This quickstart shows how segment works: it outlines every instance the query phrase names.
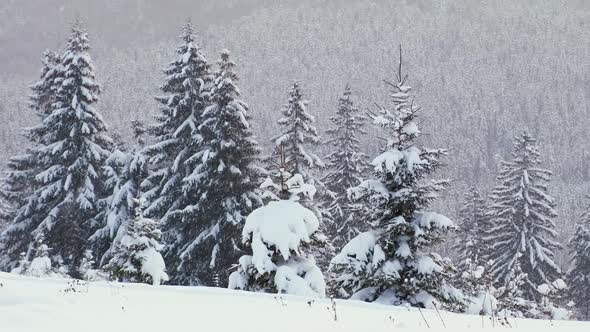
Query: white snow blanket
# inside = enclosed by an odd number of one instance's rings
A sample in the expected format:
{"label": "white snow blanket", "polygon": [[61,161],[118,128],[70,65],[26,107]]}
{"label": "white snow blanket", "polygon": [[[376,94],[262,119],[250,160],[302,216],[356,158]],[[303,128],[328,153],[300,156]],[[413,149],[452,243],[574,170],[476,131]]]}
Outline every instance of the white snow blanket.
{"label": "white snow blanket", "polygon": [[[309,331],[366,331],[375,332],[405,329],[413,331],[435,331],[443,329],[443,324],[452,331],[466,331],[494,329],[505,329],[506,327],[488,317],[464,315],[428,310],[372,304],[349,300],[332,300],[288,295],[264,294],[215,288],[193,287],[155,286],[143,284],[128,284],[105,282],[92,282],[86,285],[72,285],[72,280],[60,279],[41,279],[5,273],[0,273],[0,332],[40,331],[45,332],[107,332],[218,331],[294,332]],[[516,330],[541,332],[546,331],[590,331],[590,323],[570,321],[511,320],[507,323]]]}

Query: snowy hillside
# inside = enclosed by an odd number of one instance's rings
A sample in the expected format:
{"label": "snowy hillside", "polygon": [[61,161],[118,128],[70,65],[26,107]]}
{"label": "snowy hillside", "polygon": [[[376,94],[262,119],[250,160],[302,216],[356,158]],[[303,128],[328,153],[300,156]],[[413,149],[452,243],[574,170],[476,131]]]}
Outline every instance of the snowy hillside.
{"label": "snowy hillside", "polygon": [[373,331],[390,331],[401,328],[416,330],[439,329],[444,326],[456,330],[473,330],[511,327],[520,330],[537,331],[590,331],[590,323],[567,321],[509,320],[509,325],[503,325],[497,320],[494,324],[489,317],[462,315],[432,311],[370,304],[354,301],[331,301],[292,296],[270,295],[211,288],[193,287],[152,286],[140,284],[100,283],[78,283],[63,279],[40,279],[0,273],[0,331],[13,332],[30,331],[59,332],[124,331],[207,331],[211,328],[217,331]]}

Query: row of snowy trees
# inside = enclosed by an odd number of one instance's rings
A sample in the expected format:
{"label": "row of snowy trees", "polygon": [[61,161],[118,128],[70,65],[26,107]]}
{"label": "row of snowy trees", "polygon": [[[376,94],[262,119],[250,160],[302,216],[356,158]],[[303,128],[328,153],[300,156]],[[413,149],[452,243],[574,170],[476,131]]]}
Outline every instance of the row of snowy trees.
{"label": "row of snowy trees", "polygon": [[[448,150],[422,147],[417,122],[418,110],[400,65],[394,82],[390,82],[390,103],[365,117],[354,104],[349,86],[340,98],[327,143],[331,150],[324,163],[312,150],[322,142],[298,83],[293,84],[279,124],[284,130],[272,139],[273,151],[264,157],[251,127],[251,111],[240,95],[235,65],[226,50],[213,70],[196,42],[191,22],[184,26],[176,56],[164,72],[166,76],[156,100],[160,107],[155,123],[145,128],[140,120],[133,123],[137,143],[133,149],[110,138],[104,121],[95,108],[101,89],[96,81],[86,33],[77,22],[62,53],[45,52],[40,82],[32,86],[31,105],[41,124],[25,131],[32,146],[22,155],[12,158],[1,191],[4,202],[0,212],[12,222],[0,237],[0,268],[26,274],[39,274],[39,265],[46,273],[92,279],[107,274],[122,281],[220,286],[258,291],[323,296],[350,297],[366,301],[463,311],[477,303],[483,313],[493,313],[498,307],[507,312],[538,317],[545,314],[555,317],[566,287],[560,271],[553,261],[555,229],[553,200],[546,191],[550,173],[540,168],[534,140],[526,133],[517,139],[513,161],[504,163],[489,205],[475,189],[470,192],[462,217],[459,268],[433,251],[456,226],[450,219],[428,210],[432,202],[451,184],[449,180],[432,180],[428,177],[439,169]],[[568,278],[577,308],[589,308],[588,291],[581,286],[588,282],[588,222],[582,223],[573,241],[574,267]],[[367,118],[387,137],[382,150],[372,161],[358,148]]]}
{"label": "row of snowy trees", "polygon": [[[588,211],[584,213],[570,242],[571,266],[564,272],[554,261],[555,252],[562,247],[556,240],[558,233],[554,220],[557,215],[553,198],[549,195],[547,187],[552,172],[540,167],[540,155],[534,138],[526,131],[515,138],[512,160],[503,162],[496,183],[487,201],[476,187],[472,187],[465,195],[460,214],[460,231],[456,247],[460,271],[480,271],[480,275],[485,273],[488,281],[486,291],[496,286],[495,296],[502,300],[507,310],[518,310],[526,317],[537,317],[559,313],[558,306],[575,306],[579,317],[588,319],[590,307],[588,285],[590,281],[589,257],[590,251]],[[545,304],[544,309],[539,306]]]}
{"label": "row of snowy trees", "polygon": [[[252,133],[248,104],[241,100],[235,66],[226,50],[222,53],[217,68],[213,70],[194,39],[194,30],[190,22],[184,26],[175,59],[164,72],[166,77],[156,101],[161,105],[154,124],[145,128],[141,121],[133,121],[136,143],[132,148],[109,137],[106,124],[95,108],[101,88],[95,79],[87,34],[78,22],[73,25],[72,34],[62,52],[45,52],[40,81],[32,86],[31,107],[39,117],[40,125],[24,130],[31,146],[24,154],[12,158],[2,188],[2,218],[11,221],[0,237],[1,267],[6,270],[16,269],[23,273],[40,252],[54,264],[53,273],[83,278],[88,262],[122,280],[158,282],[169,279],[174,284],[226,286],[231,269],[242,253],[241,232],[247,216],[257,208],[263,206],[270,192],[260,187],[276,165],[276,158],[280,153],[287,171],[318,188],[317,201],[305,195],[300,202],[318,216],[322,230],[351,236],[350,230],[335,225],[347,215],[348,203],[342,199],[348,186],[360,176],[361,166],[350,165],[351,169],[340,170],[344,157],[360,161],[355,130],[361,125],[348,87],[341,100],[333,134],[333,144],[346,151],[331,156],[328,166],[308,149],[321,141],[298,83],[294,83],[280,123],[284,131],[272,139],[275,150],[265,159]],[[324,235],[321,239],[325,246],[316,248],[319,262],[326,268],[334,248]],[[334,178],[333,191],[323,184],[320,169],[332,170],[326,179]],[[338,191],[341,202],[331,204]],[[147,276],[143,265],[150,265]]]}

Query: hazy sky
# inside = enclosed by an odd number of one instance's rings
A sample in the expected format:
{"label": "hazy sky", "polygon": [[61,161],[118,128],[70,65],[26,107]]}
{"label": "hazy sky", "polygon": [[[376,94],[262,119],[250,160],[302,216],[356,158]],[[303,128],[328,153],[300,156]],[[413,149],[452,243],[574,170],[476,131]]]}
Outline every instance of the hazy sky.
{"label": "hazy sky", "polygon": [[0,71],[9,74],[20,74],[31,75],[37,72],[39,54],[46,48],[57,48],[63,45],[64,36],[67,36],[67,27],[74,17],[81,17],[86,23],[93,39],[93,45],[118,48],[128,48],[143,44],[155,43],[177,34],[179,24],[189,16],[200,30],[208,29],[211,25],[223,25],[242,16],[246,16],[263,7],[273,3],[288,3],[293,1],[241,0],[220,1],[212,0],[79,0],[1,0],[0,5]]}

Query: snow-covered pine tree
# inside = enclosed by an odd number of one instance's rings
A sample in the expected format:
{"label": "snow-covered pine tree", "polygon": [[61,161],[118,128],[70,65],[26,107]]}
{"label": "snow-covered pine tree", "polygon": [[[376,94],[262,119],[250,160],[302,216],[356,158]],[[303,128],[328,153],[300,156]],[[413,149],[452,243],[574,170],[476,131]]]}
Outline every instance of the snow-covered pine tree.
{"label": "snow-covered pine tree", "polygon": [[324,237],[319,230],[319,221],[316,215],[297,201],[304,196],[311,200],[316,192],[315,187],[304,182],[302,175],[296,174],[292,177],[285,170],[284,158],[279,157],[282,163],[278,173],[273,173],[274,177],[268,178],[261,187],[269,192],[267,196],[273,198],[268,204],[253,211],[247,218],[242,234],[242,240],[249,249],[249,254],[241,256],[236,271],[229,276],[229,288],[259,292],[291,294],[305,296],[325,296],[326,286],[322,272],[316,265],[311,248],[323,242],[319,240]]}
{"label": "snow-covered pine tree", "polygon": [[330,138],[326,143],[332,146],[333,150],[327,157],[327,172],[322,180],[334,195],[334,199],[329,206],[330,216],[326,231],[336,247],[340,248],[359,232],[359,228],[356,224],[361,208],[360,204],[351,202],[348,197],[347,190],[358,185],[362,179],[366,177],[368,169],[368,156],[360,151],[358,136],[366,133],[363,129],[365,117],[361,115],[352,98],[351,88],[347,84],[343,94],[339,99],[336,115],[330,118],[333,124],[332,128],[326,131]]}
{"label": "snow-covered pine tree", "polygon": [[[284,128],[283,132],[273,138],[274,151],[269,160],[274,160],[279,152],[284,154],[287,167],[286,171],[291,174],[300,174],[306,182],[314,186],[317,190],[314,201],[306,197],[301,198],[300,203],[305,207],[313,211],[319,218],[321,231],[325,232],[331,217],[329,206],[334,198],[334,195],[317,176],[325,166],[322,160],[310,150],[321,143],[321,138],[315,125],[315,118],[307,110],[308,101],[304,99],[300,84],[296,80],[291,88],[288,101],[282,110],[282,116],[277,123]],[[334,246],[328,242],[323,246],[318,248],[315,257],[322,269],[326,270],[329,264],[329,259],[333,256]]]}
{"label": "snow-covered pine tree", "polygon": [[79,275],[77,270],[93,228],[99,200],[103,193],[103,185],[99,172],[110,152],[112,141],[106,134],[106,126],[101,116],[93,107],[97,100],[101,88],[95,80],[94,66],[88,52],[89,46],[87,33],[78,21],[72,25],[72,33],[61,56],[61,66],[60,73],[54,82],[58,85],[56,100],[50,113],[45,116],[41,125],[31,130],[32,141],[37,143],[31,148],[29,160],[33,161],[35,175],[31,193],[26,197],[16,211],[13,224],[3,232],[1,240],[4,254],[8,256],[9,264],[16,261],[19,253],[25,251],[30,253],[36,240],[43,239],[44,243],[52,248],[51,255],[62,259],[64,264],[70,267],[69,274],[75,277]]}
{"label": "snow-covered pine tree", "polygon": [[192,241],[191,234],[197,233],[202,221],[198,217],[197,212],[190,207],[201,198],[196,186],[187,185],[186,177],[193,173],[202,160],[197,156],[202,150],[203,138],[199,129],[202,122],[202,113],[209,104],[209,98],[211,79],[210,67],[200,48],[195,41],[193,24],[187,22],[180,37],[182,41],[176,52],[176,58],[164,72],[166,76],[164,84],[160,88],[163,95],[156,98],[160,105],[160,114],[156,117],[157,123],[147,128],[147,132],[152,135],[155,143],[146,147],[145,152],[154,171],[145,181],[145,197],[149,205],[145,211],[146,216],[157,218],[162,225],[164,241],[167,245],[164,250],[167,265],[173,283],[194,284],[198,282],[197,276],[189,272],[178,276],[180,246],[188,241]]}
{"label": "snow-covered pine tree", "polygon": [[294,82],[290,92],[288,103],[282,109],[282,118],[278,120],[278,123],[285,128],[283,132],[274,138],[273,141],[275,147],[283,146],[286,162],[291,169],[287,170],[292,174],[300,174],[305,180],[314,185],[317,180],[312,171],[322,169],[325,165],[320,158],[309,150],[311,146],[317,146],[321,141],[318,131],[315,126],[315,119],[307,110],[308,101],[304,99],[299,82]]}
{"label": "snow-covered pine tree", "polygon": [[203,122],[199,129],[205,139],[202,150],[192,158],[201,162],[183,181],[183,192],[196,193],[190,205],[177,213],[184,218],[194,217],[198,224],[181,219],[175,223],[166,223],[170,243],[167,255],[178,258],[172,266],[176,282],[221,286],[218,281],[225,285],[229,275],[228,269],[236,262],[239,256],[240,234],[247,215],[254,209],[262,205],[262,201],[259,183],[263,170],[257,166],[260,150],[254,138],[250,123],[251,117],[247,104],[240,99],[240,93],[237,86],[238,78],[228,51],[223,51],[216,71],[211,94],[211,104],[203,113]]}
{"label": "snow-covered pine tree", "polygon": [[447,233],[455,227],[453,222],[440,214],[426,211],[429,205],[449,184],[449,180],[430,180],[426,178],[442,165],[440,158],[447,154],[447,150],[418,147],[416,141],[420,134],[415,119],[419,108],[413,105],[410,93],[411,88],[406,84],[407,76],[402,75],[400,55],[400,64],[395,83],[390,83],[393,89],[391,96],[391,108],[380,108],[380,114],[373,116],[374,124],[386,130],[389,136],[384,151],[372,161],[375,179],[366,180],[351,190],[354,197],[369,197],[373,213],[365,217],[371,230],[360,234],[351,240],[331,262],[337,275],[336,284],[356,299],[398,305],[403,304],[431,308],[440,305],[457,309],[463,305],[462,293],[450,285],[450,267],[446,260],[433,251],[433,246],[442,241]]}
{"label": "snow-covered pine tree", "polygon": [[523,290],[524,297],[528,300],[539,301],[541,297],[537,289],[540,284],[550,284],[557,279],[561,278],[561,271],[554,261],[554,251],[562,247],[555,239],[557,235],[555,224],[553,220],[557,215],[554,206],[554,200],[548,193],[547,184],[550,179],[551,171],[540,168],[539,152],[536,146],[536,140],[526,131],[516,137],[514,143],[513,160],[509,162],[503,162],[501,171],[497,178],[498,183],[490,196],[490,213],[493,226],[490,230],[491,236],[486,241],[492,245],[489,258],[494,261],[493,273],[496,283],[500,286],[507,282],[507,277],[518,258],[522,270],[528,277]]}
{"label": "snow-covered pine tree", "polygon": [[29,148],[24,154],[10,158],[8,162],[8,169],[5,178],[0,179],[0,223],[0,270],[10,271],[18,266],[21,256],[24,252],[24,259],[29,261],[30,245],[33,240],[31,233],[34,228],[34,223],[19,221],[15,218],[26,211],[21,210],[26,204],[26,200],[32,192],[36,182],[34,178],[39,171],[36,165],[36,160]]}
{"label": "snow-covered pine tree", "polygon": [[578,223],[574,234],[569,243],[569,250],[571,257],[571,266],[568,272],[568,277],[570,297],[574,302],[577,310],[577,318],[585,320],[590,320],[590,206],[588,206],[582,216]]}
{"label": "snow-covered pine tree", "polygon": [[[24,204],[24,200],[33,190],[35,183],[34,177],[39,172],[35,164],[36,160],[29,148],[24,154],[10,158],[8,165],[9,169],[4,178],[0,179],[0,231],[4,230],[9,223],[13,221],[16,215],[16,209]],[[61,72],[60,62],[61,63],[60,55],[51,51],[44,51],[42,59],[42,67],[39,80],[30,86],[31,92],[30,97],[30,108],[38,116],[41,121],[51,112],[53,104],[56,100],[58,87],[57,80]],[[42,125],[25,129],[24,132],[25,137],[34,144],[39,144],[38,139],[43,138],[47,128]],[[3,259],[14,260],[15,254],[9,256]],[[2,266],[2,258],[0,258],[0,269]],[[0,249],[2,245],[0,242]]]}
{"label": "snow-covered pine tree", "polygon": [[136,150],[126,153],[116,149],[107,160],[105,167],[103,169],[107,179],[105,183],[111,194],[103,200],[102,214],[96,218],[100,221],[100,227],[90,238],[100,256],[99,266],[106,264],[110,259],[116,246],[124,236],[127,223],[135,213],[136,205],[133,200],[140,199],[142,194],[141,183],[147,178],[148,172],[148,167],[145,156],[140,150]]}
{"label": "snow-covered pine tree", "polygon": [[[523,318],[530,318],[548,320],[550,319],[565,320],[571,319],[572,315],[570,311],[564,307],[560,307],[560,302],[562,302],[567,286],[562,279],[556,279],[552,284],[541,284],[537,288],[540,298],[537,300],[530,300],[526,298],[527,285],[531,283],[529,275],[522,270],[519,259],[516,259],[509,272],[506,279],[506,283],[498,289],[498,299],[499,317],[507,320],[508,317]],[[521,258],[522,254],[517,254]]]}
{"label": "snow-covered pine tree", "polygon": [[163,247],[160,243],[161,234],[157,221],[143,217],[143,200],[133,198],[134,209],[134,213],[131,219],[127,221],[123,236],[115,245],[112,251],[112,256],[103,269],[110,272],[118,280],[123,281],[149,283],[156,285],[168,280],[168,277],[164,260],[160,252]]}
{"label": "snow-covered pine tree", "polygon": [[465,312],[470,314],[493,315],[497,308],[496,290],[493,286],[493,278],[490,270],[493,265],[493,262],[482,263],[478,264],[467,258],[461,269],[457,271],[457,278],[453,284],[463,292],[465,299]]}
{"label": "snow-covered pine tree", "polygon": [[515,261],[507,275],[503,286],[498,289],[498,304],[499,316],[505,319],[509,317],[522,318],[535,318],[534,311],[536,308],[536,303],[525,298],[523,290],[528,282],[528,275],[522,271],[519,260],[515,260]]}
{"label": "snow-covered pine tree", "polygon": [[36,249],[35,256],[28,268],[26,272],[26,275],[37,277],[46,277],[50,275],[52,271],[52,265],[51,260],[49,256],[49,252],[50,248],[45,244],[40,241]]}
{"label": "snow-covered pine tree", "polygon": [[485,236],[489,230],[486,202],[476,187],[472,186],[464,195],[464,200],[459,213],[460,220],[457,239],[454,245],[457,256],[458,265],[457,266],[459,271],[465,271],[471,266],[484,266],[486,263],[485,245]]}
{"label": "snow-covered pine tree", "polygon": [[563,279],[558,278],[550,284],[541,284],[537,289],[541,296],[541,301],[537,305],[537,309],[535,313],[537,317],[535,318],[544,319],[568,320],[575,316],[572,311],[566,307],[566,302],[565,300],[568,295],[568,286]]}
{"label": "snow-covered pine tree", "polygon": [[154,165],[155,170],[148,179],[149,190],[146,194],[149,205],[146,209],[146,215],[162,218],[161,222],[167,224],[169,219],[179,220],[179,211],[185,208],[188,204],[196,199],[193,192],[183,192],[183,179],[194,170],[199,161],[194,159],[194,155],[199,151],[203,139],[198,129],[201,123],[201,114],[208,105],[208,95],[211,78],[210,67],[198,44],[195,42],[194,27],[189,21],[184,26],[180,37],[182,41],[176,50],[176,59],[163,71],[166,76],[164,84],[160,88],[163,95],[156,97],[156,101],[160,104],[160,114],[156,117],[157,123],[148,127],[147,131],[153,136],[155,143],[146,148],[150,163]]}

